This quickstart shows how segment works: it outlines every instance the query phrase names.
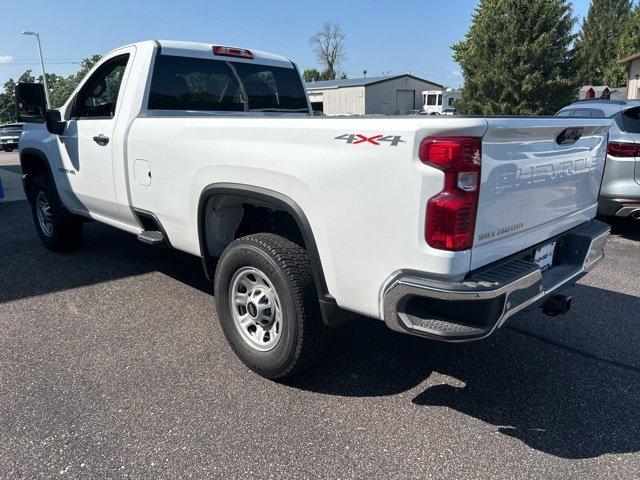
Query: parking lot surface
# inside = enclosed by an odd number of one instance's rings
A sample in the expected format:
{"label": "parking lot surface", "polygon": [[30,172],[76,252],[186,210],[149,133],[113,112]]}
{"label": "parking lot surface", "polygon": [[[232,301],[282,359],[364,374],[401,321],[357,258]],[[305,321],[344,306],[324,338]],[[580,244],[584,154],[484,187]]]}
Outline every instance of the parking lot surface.
{"label": "parking lot surface", "polygon": [[[522,313],[488,340],[455,346],[394,333],[375,320],[361,318],[339,328],[326,361],[304,378],[285,385],[265,380],[246,369],[227,346],[217,322],[211,287],[203,276],[199,259],[176,251],[145,246],[130,235],[95,223],[87,224],[81,249],[71,255],[48,252],[37,239],[28,203],[13,189],[10,201],[0,201],[0,478],[377,478],[640,478],[640,281],[640,222],[617,222],[602,265],[566,292],[575,298],[569,315],[551,318],[534,311]],[[4,185],[18,181],[17,155],[0,153],[0,177]]]}

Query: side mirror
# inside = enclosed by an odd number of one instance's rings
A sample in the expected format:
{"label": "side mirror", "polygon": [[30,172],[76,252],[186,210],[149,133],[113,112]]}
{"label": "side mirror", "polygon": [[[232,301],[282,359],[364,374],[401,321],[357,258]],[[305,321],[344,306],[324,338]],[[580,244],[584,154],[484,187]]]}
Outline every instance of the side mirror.
{"label": "side mirror", "polygon": [[46,105],[46,99],[43,85],[38,83],[19,83],[16,88],[16,100],[18,121],[26,123],[45,123],[48,131],[53,134],[59,135],[63,134],[65,126],[65,122],[61,121],[61,113],[57,110],[47,110]]}
{"label": "side mirror", "polygon": [[47,130],[51,133],[57,135],[63,135],[66,123],[67,122],[62,121],[61,114],[59,110],[47,110],[45,114],[46,124]]}
{"label": "side mirror", "polygon": [[16,88],[16,95],[17,117],[19,122],[28,123],[44,123],[45,119],[46,104],[44,88],[42,84],[30,83],[19,83]]}

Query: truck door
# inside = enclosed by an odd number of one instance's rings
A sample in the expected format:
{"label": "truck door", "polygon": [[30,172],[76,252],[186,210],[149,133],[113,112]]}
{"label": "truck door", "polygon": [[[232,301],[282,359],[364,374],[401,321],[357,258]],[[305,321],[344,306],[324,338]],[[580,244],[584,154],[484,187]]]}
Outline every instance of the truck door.
{"label": "truck door", "polygon": [[113,56],[102,63],[84,83],[74,100],[69,118],[63,135],[57,137],[63,166],[60,173],[66,176],[67,182],[61,182],[62,188],[68,189],[67,196],[75,209],[89,212],[94,216],[100,216],[115,220],[120,218],[116,197],[112,161],[112,135],[114,131],[118,101],[122,91],[127,66],[130,54],[125,53]]}

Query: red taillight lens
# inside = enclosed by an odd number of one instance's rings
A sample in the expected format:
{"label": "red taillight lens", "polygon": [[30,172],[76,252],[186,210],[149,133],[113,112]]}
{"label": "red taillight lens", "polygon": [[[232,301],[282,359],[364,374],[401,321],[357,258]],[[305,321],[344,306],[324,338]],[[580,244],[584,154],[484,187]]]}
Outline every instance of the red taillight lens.
{"label": "red taillight lens", "polygon": [[428,244],[434,248],[455,251],[469,249],[473,243],[479,192],[481,156],[481,138],[473,137],[453,137],[435,138],[431,137],[423,140],[420,146],[419,153],[420,160],[424,163],[438,168],[444,172],[445,177],[443,190],[428,201],[426,214],[425,237]]}
{"label": "red taillight lens", "polygon": [[634,143],[608,142],[607,154],[618,157],[635,157],[640,156],[640,146]]}
{"label": "red taillight lens", "polygon": [[239,57],[249,59],[254,59],[253,53],[249,50],[231,47],[221,46],[214,46],[213,49],[214,55],[222,56]]}
{"label": "red taillight lens", "polygon": [[444,170],[471,165],[479,165],[480,161],[481,143],[481,139],[474,137],[453,137],[435,138],[431,137],[423,140],[420,146],[419,156],[422,162],[435,165]]}

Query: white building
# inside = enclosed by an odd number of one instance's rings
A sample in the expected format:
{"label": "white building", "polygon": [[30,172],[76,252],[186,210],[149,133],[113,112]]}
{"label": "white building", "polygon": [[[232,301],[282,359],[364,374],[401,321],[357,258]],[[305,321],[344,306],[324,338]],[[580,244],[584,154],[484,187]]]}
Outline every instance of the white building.
{"label": "white building", "polygon": [[454,113],[449,109],[454,109],[454,101],[461,97],[461,92],[458,90],[448,89],[444,90],[440,89],[441,90],[430,90],[422,92],[423,102],[423,110],[429,113],[436,113],[441,114],[446,113],[447,108],[452,115]]}
{"label": "white building", "polygon": [[405,114],[412,110],[419,110],[423,108],[422,90],[444,90],[443,86],[431,81],[408,74],[390,76],[372,77],[310,82],[305,83],[305,87],[312,103],[314,110],[323,112],[327,115],[346,115],[353,114],[362,115],[377,114],[390,115]]}
{"label": "white building", "polygon": [[627,66],[628,78],[627,85],[626,98],[631,99],[640,99],[640,52],[619,61],[619,63]]}

